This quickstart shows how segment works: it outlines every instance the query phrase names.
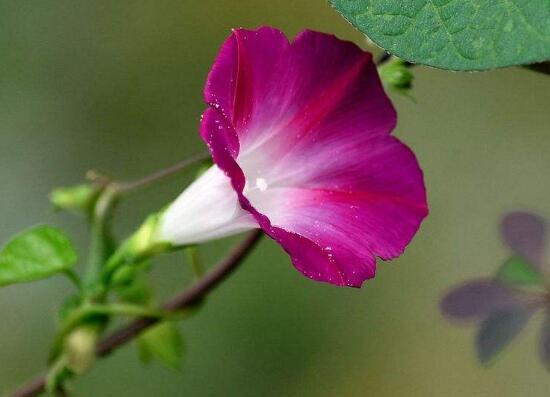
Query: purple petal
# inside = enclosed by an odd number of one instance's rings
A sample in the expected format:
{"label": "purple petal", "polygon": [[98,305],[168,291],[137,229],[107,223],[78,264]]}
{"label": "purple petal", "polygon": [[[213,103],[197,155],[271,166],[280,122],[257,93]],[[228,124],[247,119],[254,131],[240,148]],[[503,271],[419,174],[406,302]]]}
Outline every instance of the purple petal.
{"label": "purple petal", "polygon": [[484,320],[477,336],[476,345],[479,359],[483,364],[487,363],[516,337],[526,325],[534,311],[520,306],[519,308],[503,309],[492,314]]}
{"label": "purple petal", "polygon": [[263,106],[259,101],[259,97],[263,96],[266,90],[266,85],[272,82],[272,78],[275,66],[289,46],[289,42],[282,32],[270,27],[263,27],[253,31],[242,29],[235,29],[229,38],[225,41],[209,74],[204,91],[204,97],[206,102],[221,111],[234,127],[244,128],[252,113]]}
{"label": "purple petal", "polygon": [[443,314],[451,318],[459,320],[474,320],[481,319],[488,316],[492,312],[506,308],[517,307],[520,303],[511,290],[497,283],[491,279],[477,279],[465,283],[459,286],[454,288],[441,299],[440,307]]}
{"label": "purple petal", "polygon": [[529,261],[535,265],[541,266],[545,255],[547,240],[546,232],[547,226],[546,222],[541,216],[526,212],[514,212],[505,216],[501,224],[501,232],[504,240],[509,247],[519,256]]}
{"label": "purple petal", "polygon": [[243,208],[253,213],[261,227],[290,254],[296,268],[310,278],[339,285],[359,286],[375,274],[375,258],[391,259],[401,254],[416,232],[428,211],[422,173],[414,155],[405,145],[389,135],[396,122],[395,111],[383,90],[370,54],[365,53],[352,43],[339,40],[333,36],[308,31],[303,33],[289,46],[272,30],[260,30],[256,32],[237,30],[226,43],[209,78],[205,96],[215,109],[206,111],[201,127],[201,135],[209,146],[216,164],[230,176]]}
{"label": "purple petal", "polygon": [[[282,229],[277,238],[293,258],[295,266],[308,277],[341,285],[360,286],[363,281],[375,276],[375,255],[388,260],[400,255],[417,230],[420,222],[427,213],[421,172],[411,151],[396,139],[390,136],[382,136],[368,142],[368,150],[348,151],[347,155],[329,164],[329,158],[325,159],[324,166],[312,159],[309,180],[301,180],[289,186],[274,188],[266,200],[260,192],[252,192],[247,196],[254,207],[269,218],[272,225]],[[312,240],[321,260],[304,259],[302,247],[287,243],[293,236],[282,236],[283,230]]]}

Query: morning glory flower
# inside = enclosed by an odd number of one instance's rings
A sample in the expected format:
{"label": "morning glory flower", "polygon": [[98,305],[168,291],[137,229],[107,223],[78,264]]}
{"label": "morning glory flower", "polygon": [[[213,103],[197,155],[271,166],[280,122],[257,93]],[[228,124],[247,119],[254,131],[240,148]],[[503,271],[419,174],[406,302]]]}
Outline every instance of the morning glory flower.
{"label": "morning glory flower", "polygon": [[215,164],[184,191],[162,216],[160,223],[160,238],[177,245],[195,244],[259,227],[289,254],[295,267],[307,277],[337,285],[359,287],[367,279],[374,277],[377,257],[387,261],[400,255],[415,234],[428,212],[422,172],[412,151],[391,134],[396,122],[396,113],[381,84],[371,54],[364,52],[354,44],[323,33],[303,31],[290,43],[281,31],[268,27],[255,30],[236,29],[224,43],[210,72],[203,95],[208,106],[201,120],[201,136],[208,146]]}
{"label": "morning glory flower", "polygon": [[547,243],[547,222],[537,215],[526,212],[514,212],[505,216],[501,224],[502,239],[514,254],[499,269],[496,276],[471,280],[452,289],[441,301],[441,310],[450,320],[479,323],[476,345],[479,359],[483,363],[488,362],[517,336],[536,312],[546,309],[546,318],[540,335],[540,355],[546,366],[550,369],[550,297],[548,274],[546,274],[545,263]]}

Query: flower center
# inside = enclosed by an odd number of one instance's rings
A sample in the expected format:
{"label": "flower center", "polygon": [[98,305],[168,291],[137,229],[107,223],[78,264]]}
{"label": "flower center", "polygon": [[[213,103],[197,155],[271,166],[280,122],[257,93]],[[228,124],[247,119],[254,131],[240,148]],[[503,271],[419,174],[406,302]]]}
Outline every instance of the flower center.
{"label": "flower center", "polygon": [[267,190],[268,186],[268,185],[267,181],[263,178],[256,178],[256,186],[259,190],[263,192]]}

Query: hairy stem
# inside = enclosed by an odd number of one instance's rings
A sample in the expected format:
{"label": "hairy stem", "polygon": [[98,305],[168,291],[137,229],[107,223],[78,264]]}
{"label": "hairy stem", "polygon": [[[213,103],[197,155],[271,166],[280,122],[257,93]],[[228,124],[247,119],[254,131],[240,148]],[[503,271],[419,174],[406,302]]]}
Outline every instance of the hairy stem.
{"label": "hairy stem", "polygon": [[[164,309],[171,312],[178,311],[191,307],[203,298],[230,275],[243,261],[256,245],[262,235],[262,231],[258,230],[253,232],[224,259],[218,263],[214,269],[208,273],[195,284],[188,289],[177,295],[163,306]],[[132,340],[144,330],[158,322],[158,318],[141,318],[118,330],[109,335],[98,344],[95,354],[99,357],[107,356],[119,347]],[[34,397],[45,391],[46,378],[41,377],[31,382],[12,394],[11,397]]]}

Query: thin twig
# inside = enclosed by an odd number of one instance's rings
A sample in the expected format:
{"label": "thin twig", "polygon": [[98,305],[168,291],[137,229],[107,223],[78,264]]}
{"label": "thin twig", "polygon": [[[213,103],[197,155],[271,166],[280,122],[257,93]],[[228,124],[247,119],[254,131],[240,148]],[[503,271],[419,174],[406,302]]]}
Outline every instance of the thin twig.
{"label": "thin twig", "polygon": [[45,388],[46,381],[44,377],[36,379],[12,394],[11,397],[30,397],[38,395],[43,392],[44,392]]}
{"label": "thin twig", "polygon": [[[168,311],[178,311],[188,308],[203,298],[219,284],[224,280],[237,268],[256,245],[262,235],[260,229],[253,232],[211,271],[190,288],[177,295],[162,307]],[[159,321],[158,319],[144,318],[135,321],[106,337],[98,344],[96,352],[98,357],[107,356],[119,347],[127,343],[137,336],[144,330]],[[11,395],[11,397],[30,397],[37,396],[45,390],[45,378],[38,378]]]}
{"label": "thin twig", "polygon": [[117,192],[124,193],[138,189],[139,189],[159,180],[173,175],[190,166],[210,158],[210,153],[201,153],[192,156],[182,161],[171,166],[134,181],[117,183],[116,188]]}

